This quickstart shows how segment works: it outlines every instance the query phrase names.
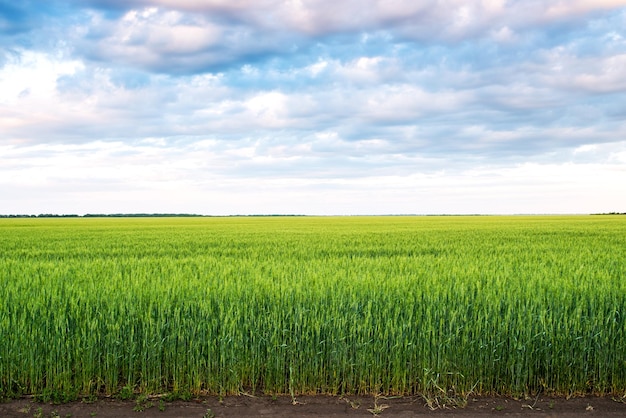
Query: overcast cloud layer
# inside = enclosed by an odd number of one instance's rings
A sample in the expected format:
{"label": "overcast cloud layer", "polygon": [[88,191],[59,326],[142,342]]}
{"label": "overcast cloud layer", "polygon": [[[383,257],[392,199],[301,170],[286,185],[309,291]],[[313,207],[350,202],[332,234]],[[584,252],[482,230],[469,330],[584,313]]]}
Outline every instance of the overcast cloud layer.
{"label": "overcast cloud layer", "polygon": [[159,212],[181,212],[218,215],[288,213],[308,214],[561,213],[626,212],[626,0],[332,0],[94,0],[0,1],[0,214]]}

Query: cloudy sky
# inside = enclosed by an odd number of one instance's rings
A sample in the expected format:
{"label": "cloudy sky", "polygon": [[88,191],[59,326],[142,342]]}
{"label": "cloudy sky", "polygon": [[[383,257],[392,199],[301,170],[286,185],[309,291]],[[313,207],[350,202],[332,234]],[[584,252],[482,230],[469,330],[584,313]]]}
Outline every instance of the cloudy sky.
{"label": "cloudy sky", "polygon": [[158,212],[211,214],[308,214],[561,213],[626,212],[626,0],[56,0],[0,0],[0,214]]}

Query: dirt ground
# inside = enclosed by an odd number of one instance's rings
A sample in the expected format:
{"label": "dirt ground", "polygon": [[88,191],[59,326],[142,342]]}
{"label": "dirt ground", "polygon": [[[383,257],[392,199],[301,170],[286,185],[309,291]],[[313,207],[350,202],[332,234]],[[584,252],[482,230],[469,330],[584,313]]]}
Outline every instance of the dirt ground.
{"label": "dirt ground", "polygon": [[470,397],[464,408],[430,404],[422,397],[382,398],[350,396],[345,397],[315,396],[296,397],[294,405],[292,397],[251,396],[241,395],[223,398],[209,397],[187,401],[165,402],[157,398],[140,401],[125,401],[101,399],[91,403],[79,402],[57,405],[35,402],[31,399],[20,399],[0,404],[0,418],[30,417],[41,418],[70,418],[95,417],[99,418],[148,417],[173,418],[184,417],[210,418],[227,417],[374,417],[419,417],[423,416],[460,417],[488,416],[527,417],[535,416],[568,418],[591,417],[626,417],[626,405],[623,398],[603,397],[590,397],[569,399],[544,397],[528,399],[518,399],[494,397]]}

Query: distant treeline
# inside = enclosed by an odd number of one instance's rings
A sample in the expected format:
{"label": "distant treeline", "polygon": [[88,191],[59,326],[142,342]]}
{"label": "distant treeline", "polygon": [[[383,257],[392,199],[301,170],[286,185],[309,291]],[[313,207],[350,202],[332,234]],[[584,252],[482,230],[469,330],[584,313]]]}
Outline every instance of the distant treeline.
{"label": "distant treeline", "polygon": [[128,214],[120,213],[118,214],[87,214],[83,215],[71,214],[50,214],[28,215],[18,214],[4,215],[0,215],[0,218],[66,218],[89,217],[199,217],[204,215],[192,214],[181,214],[159,213],[147,214],[149,213],[134,213]]}
{"label": "distant treeline", "polygon": [[617,212],[611,212],[607,213],[597,213],[592,215],[626,215],[626,212],[621,212],[623,213]]}
{"label": "distant treeline", "polygon": [[[87,214],[83,215],[73,214],[44,214],[34,215],[16,214],[4,215],[0,214],[0,218],[75,218],[84,217],[82,218],[99,217],[119,218],[128,217],[216,217],[212,215],[189,214],[183,213],[178,214],[166,213],[118,213],[116,214]],[[260,214],[256,215],[229,215],[226,217],[285,217],[304,216],[306,215],[286,214],[272,214],[264,215]]]}

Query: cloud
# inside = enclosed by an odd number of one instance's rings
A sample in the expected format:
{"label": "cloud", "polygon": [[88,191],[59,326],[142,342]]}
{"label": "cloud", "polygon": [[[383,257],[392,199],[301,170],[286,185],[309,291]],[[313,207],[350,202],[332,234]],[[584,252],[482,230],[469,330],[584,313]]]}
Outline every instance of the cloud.
{"label": "cloud", "polygon": [[[163,73],[182,74],[209,71],[217,72],[244,63],[306,53],[317,45],[345,37],[356,39],[384,34],[391,43],[407,42],[430,45],[453,45],[467,40],[485,39],[504,45],[520,41],[525,33],[558,24],[570,24],[566,31],[575,30],[581,20],[625,6],[626,1],[578,2],[556,2],[536,1],[507,3],[503,0],[477,0],[471,1],[447,0],[416,2],[407,0],[358,2],[354,0],[342,1],[314,0],[295,2],[264,0],[253,3],[234,1],[173,1],[165,0],[120,2],[103,0],[89,3],[95,8],[72,42],[76,53],[100,62],[110,62]],[[111,9],[117,13],[108,14]]]}
{"label": "cloud", "polygon": [[257,28],[240,23],[224,22],[212,15],[191,13],[154,7],[147,7],[138,9],[130,9],[116,19],[110,19],[104,14],[97,12],[90,13],[89,22],[82,26],[81,36],[74,40],[75,52],[97,62],[114,64],[163,73],[179,74],[200,73],[210,71],[215,72],[239,62],[251,60],[266,56],[285,53],[289,48],[286,37],[280,33],[264,32]]}
{"label": "cloud", "polygon": [[506,27],[502,22],[516,29],[556,21],[574,19],[626,6],[625,0],[579,1],[553,1],[539,0],[507,2],[503,0],[434,0],[418,2],[407,0],[371,0],[367,1],[349,0],[339,2],[326,0],[311,0],[292,2],[277,0],[260,0],[252,5],[248,2],[217,0],[199,2],[193,1],[156,0],[129,2],[129,7],[143,7],[149,5],[207,15],[216,15],[225,20],[242,22],[265,29],[285,28],[291,31],[300,32],[314,36],[338,32],[388,29],[404,31],[428,38],[435,36],[456,37],[476,33],[486,33]]}
{"label": "cloud", "polygon": [[579,57],[573,56],[558,50],[553,52],[549,58],[549,65],[550,71],[545,75],[546,83],[567,91],[578,90],[594,93],[616,93],[626,91],[626,53],[602,57]]}
{"label": "cloud", "polygon": [[[90,48],[89,56],[100,61],[121,62],[127,65],[158,70],[167,64],[169,71],[176,72],[177,67],[201,67],[207,65],[214,65],[228,59],[221,54],[225,49],[220,46],[224,36],[224,29],[212,24],[199,17],[186,16],[176,11],[163,11],[156,8],[147,8],[140,10],[130,10],[115,22],[107,21],[98,16],[93,16],[88,28],[86,41],[83,45],[85,49]],[[95,43],[89,36],[97,36]],[[193,56],[193,62],[189,61]]]}
{"label": "cloud", "polygon": [[[141,205],[149,201],[173,210],[209,213],[208,200],[228,199],[216,212],[242,212],[247,194],[258,199],[258,211],[302,212],[313,196],[338,202],[335,208],[364,207],[360,213],[439,212],[467,201],[464,211],[477,211],[482,199],[500,211],[539,211],[530,201],[554,194],[569,202],[577,188],[600,201],[622,203],[616,192],[601,199],[589,180],[595,169],[608,190],[622,190],[614,178],[623,180],[626,104],[624,97],[626,74],[626,10],[616,1],[582,2],[476,0],[333,2],[324,0],[293,2],[273,1],[123,1],[54,2],[42,13],[28,3],[0,7],[3,36],[0,73],[0,194],[28,199],[18,186],[40,195],[52,207],[62,207],[63,199],[104,197],[129,211],[156,211]],[[367,204],[374,192],[398,204],[398,209],[380,203],[373,211]],[[281,190],[294,200],[279,211],[271,199],[279,199]],[[170,193],[182,202],[177,206],[158,196]],[[513,203],[498,202],[497,195],[508,195]],[[84,203],[83,211],[99,211]]]}
{"label": "cloud", "polygon": [[[599,147],[583,146],[576,149],[578,156],[591,153],[602,154],[602,160],[569,162],[533,162],[512,164],[505,167],[489,164],[460,165],[453,160],[433,161],[417,157],[388,156],[382,158],[376,153],[381,143],[362,144],[370,150],[362,154],[360,166],[355,164],[354,155],[335,152],[331,162],[305,155],[302,149],[285,152],[272,147],[262,150],[252,141],[245,147],[223,148],[224,144],[213,141],[196,142],[185,146],[171,146],[157,137],[131,146],[121,142],[94,142],[77,145],[40,145],[25,147],[2,146],[3,163],[0,167],[0,189],[14,197],[3,205],[3,213],[99,213],[164,211],[221,214],[253,213],[364,214],[406,213],[583,213],[607,211],[626,203],[622,194],[612,193],[621,188],[626,180],[625,160],[626,142]],[[331,136],[317,138],[336,147],[339,143]],[[390,161],[401,169],[385,170]]]}
{"label": "cloud", "polygon": [[[584,91],[572,92],[565,83],[575,83],[580,73],[551,78],[542,66],[533,67],[518,81],[505,78],[503,84],[497,77],[479,82],[436,86],[429,82],[438,73],[435,66],[432,71],[413,70],[408,62],[386,57],[361,57],[345,61],[327,60],[280,72],[276,83],[268,82],[268,68],[246,66],[239,71],[218,75],[208,74],[173,78],[161,75],[125,74],[112,69],[93,69],[75,61],[28,53],[21,63],[22,67],[6,67],[3,72],[7,91],[2,108],[4,135],[14,142],[72,142],[88,141],[92,138],[138,142],[145,138],[160,137],[186,142],[207,139],[229,142],[257,136],[259,142],[271,142],[270,137],[291,149],[306,143],[319,148],[316,135],[332,132],[338,145],[334,152],[346,152],[343,142],[362,146],[365,140],[384,145],[377,153],[466,154],[500,156],[538,155],[551,148],[569,148],[585,143],[615,141],[622,129],[611,115],[616,109],[611,104],[590,102]],[[438,76],[452,80],[487,78],[481,69],[454,71],[445,67]],[[264,83],[252,89],[240,79],[257,76],[264,73]],[[296,88],[289,87],[289,79],[299,80]],[[512,70],[505,69],[498,69],[500,75]],[[599,122],[611,129],[600,129]],[[559,140],[568,135],[571,141]],[[29,83],[35,77],[39,83]],[[563,127],[571,129],[562,134]]]}
{"label": "cloud", "polygon": [[546,17],[551,18],[561,18],[573,15],[583,15],[593,11],[616,9],[614,8],[624,7],[626,4],[623,0],[579,0],[569,1],[562,0],[558,1],[544,1],[544,7],[547,7],[546,13]]}

